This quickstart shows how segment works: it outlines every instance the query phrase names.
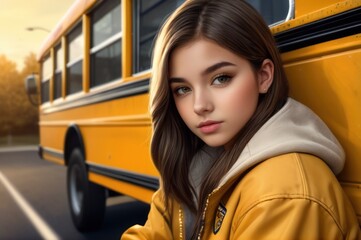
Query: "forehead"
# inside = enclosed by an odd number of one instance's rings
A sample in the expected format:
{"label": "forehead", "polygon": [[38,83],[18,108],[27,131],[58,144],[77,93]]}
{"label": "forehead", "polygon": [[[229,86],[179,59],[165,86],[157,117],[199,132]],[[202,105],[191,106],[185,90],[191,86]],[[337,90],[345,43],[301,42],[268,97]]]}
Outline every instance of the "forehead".
{"label": "forehead", "polygon": [[189,42],[182,46],[175,49],[170,56],[169,66],[169,70],[170,76],[174,76],[183,75],[186,73],[190,73],[194,74],[195,72],[200,71],[199,72],[219,62],[225,61],[230,62],[236,65],[244,61],[244,59],[213,41],[207,39],[201,38]]}

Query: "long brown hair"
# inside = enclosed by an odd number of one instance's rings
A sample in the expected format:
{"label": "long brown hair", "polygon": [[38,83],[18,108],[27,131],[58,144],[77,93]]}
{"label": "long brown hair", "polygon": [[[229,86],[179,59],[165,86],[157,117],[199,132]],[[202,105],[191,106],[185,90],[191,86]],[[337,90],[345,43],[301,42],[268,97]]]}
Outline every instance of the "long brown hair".
{"label": "long brown hair", "polygon": [[[153,71],[151,80],[150,99],[150,108],[152,120],[153,132],[151,144],[151,154],[154,162],[162,177],[162,187],[167,199],[173,198],[188,207],[196,214],[197,218],[194,234],[199,231],[202,211],[209,193],[215,189],[222,178],[233,165],[249,141],[265,122],[279,110],[287,100],[288,94],[288,83],[282,65],[281,59],[272,35],[267,25],[259,14],[248,4],[242,0],[191,0],[186,2],[171,15],[163,26],[158,35],[154,51],[152,66]],[[224,151],[217,161],[215,161],[203,180],[197,205],[193,201],[194,190],[189,181],[189,168],[193,155],[205,144],[190,131],[178,114],[168,82],[169,60],[173,50],[199,37],[202,37],[213,41],[221,46],[246,59],[250,62],[255,71],[259,70],[265,59],[270,59],[274,65],[274,80],[266,94],[260,94],[257,109],[251,118],[238,134],[234,145],[230,150]]]}

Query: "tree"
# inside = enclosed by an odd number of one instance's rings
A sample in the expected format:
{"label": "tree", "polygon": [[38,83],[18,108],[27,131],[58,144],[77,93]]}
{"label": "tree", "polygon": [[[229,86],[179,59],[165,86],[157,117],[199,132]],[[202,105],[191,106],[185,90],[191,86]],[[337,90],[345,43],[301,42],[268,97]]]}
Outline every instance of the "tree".
{"label": "tree", "polygon": [[16,68],[16,64],[8,59],[4,55],[0,55],[0,98],[0,136],[15,134],[30,133],[38,133],[38,109],[29,102],[24,85],[24,80],[27,75],[39,72],[39,67],[36,61],[35,53],[31,53],[24,60],[24,69],[19,73]]}
{"label": "tree", "polygon": [[16,68],[16,64],[8,59],[4,55],[0,55],[0,90],[1,88],[0,95],[0,135],[6,135],[11,133],[13,129],[12,122],[15,117],[15,110],[13,106],[13,102],[16,101],[13,91],[12,84],[19,78],[19,74]]}
{"label": "tree", "polygon": [[24,66],[21,72],[21,74],[23,77],[33,73],[39,73],[39,65],[36,59],[36,55],[35,54],[31,52],[30,54],[25,57],[24,62]]}
{"label": "tree", "polygon": [[24,62],[24,66],[21,72],[18,81],[14,85],[14,91],[16,88],[18,100],[17,113],[18,118],[15,124],[22,132],[33,133],[38,132],[38,107],[31,104],[28,98],[25,88],[24,81],[27,76],[33,74],[39,74],[39,65],[36,59],[36,55],[31,52],[25,57]]}

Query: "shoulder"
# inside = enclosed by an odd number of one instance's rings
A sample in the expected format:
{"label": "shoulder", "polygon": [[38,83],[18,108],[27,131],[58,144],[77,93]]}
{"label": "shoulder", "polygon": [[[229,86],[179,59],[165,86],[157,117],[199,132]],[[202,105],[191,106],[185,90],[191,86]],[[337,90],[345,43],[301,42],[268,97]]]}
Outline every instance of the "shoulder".
{"label": "shoulder", "polygon": [[316,207],[330,217],[337,221],[344,212],[345,208],[350,208],[350,204],[343,191],[337,179],[328,166],[320,159],[312,155],[300,153],[289,153],[269,159],[259,164],[246,174],[239,183],[237,187],[240,190],[242,203],[239,210],[244,214],[254,208],[262,206],[282,207],[281,204],[287,204],[291,208],[297,208],[299,205],[305,207],[305,203]]}
{"label": "shoulder", "polygon": [[241,193],[243,211],[264,203],[268,201],[268,204],[284,201],[295,203],[295,207],[300,203],[305,202],[314,204],[321,208],[326,212],[337,218],[349,203],[337,179],[326,163],[317,157],[312,155],[300,153],[289,153],[269,159],[259,164],[249,171],[242,179],[237,186]]}
{"label": "shoulder", "polygon": [[254,217],[258,214],[262,215],[262,211],[269,218],[275,217],[275,213],[282,213],[283,219],[288,219],[286,215],[298,216],[299,219],[318,219],[323,222],[333,223],[339,231],[344,233],[349,226],[353,224],[355,218],[352,207],[349,202],[336,178],[328,166],[320,159],[312,155],[299,153],[290,153],[269,159],[259,164],[247,173],[238,184],[236,188],[240,194],[240,203],[237,208],[238,223],[250,215]]}
{"label": "shoulder", "polygon": [[301,198],[328,199],[330,191],[342,191],[342,190],[336,178],[328,166],[320,159],[312,155],[299,153],[290,153],[271,158],[257,165],[244,176],[240,183],[243,190],[243,194],[252,198],[256,198],[274,196],[290,198]]}

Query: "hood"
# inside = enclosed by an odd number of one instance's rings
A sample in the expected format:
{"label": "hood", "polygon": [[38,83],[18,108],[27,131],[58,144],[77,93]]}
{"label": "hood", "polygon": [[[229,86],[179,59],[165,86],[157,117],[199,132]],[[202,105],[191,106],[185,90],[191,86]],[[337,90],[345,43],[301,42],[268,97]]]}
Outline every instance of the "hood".
{"label": "hood", "polygon": [[254,135],[245,148],[234,165],[222,179],[218,185],[221,186],[234,176],[238,175],[257,164],[267,159],[288,153],[295,152],[311,154],[316,156],[324,161],[336,175],[343,169],[345,156],[344,152],[338,141],[323,121],[311,110],[302,104],[290,98],[289,98],[285,105],[261,127],[259,131]]}

